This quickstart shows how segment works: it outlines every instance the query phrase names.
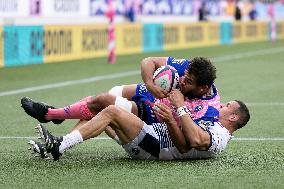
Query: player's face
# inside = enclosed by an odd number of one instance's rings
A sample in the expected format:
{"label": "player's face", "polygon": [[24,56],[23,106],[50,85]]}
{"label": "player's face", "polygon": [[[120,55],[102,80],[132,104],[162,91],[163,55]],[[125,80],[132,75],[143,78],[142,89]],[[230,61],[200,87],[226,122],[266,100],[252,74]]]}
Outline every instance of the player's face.
{"label": "player's face", "polygon": [[201,87],[197,86],[196,81],[196,79],[194,75],[187,74],[189,73],[186,70],[184,77],[181,79],[180,84],[180,89],[183,94],[183,95],[191,97],[200,96],[203,96],[201,95],[200,95],[200,91]]}
{"label": "player's face", "polygon": [[219,114],[221,119],[221,117],[225,119],[229,119],[230,116],[234,114],[235,114],[236,110],[239,108],[239,104],[235,101],[230,101],[230,102],[223,104],[221,104],[220,110]]}

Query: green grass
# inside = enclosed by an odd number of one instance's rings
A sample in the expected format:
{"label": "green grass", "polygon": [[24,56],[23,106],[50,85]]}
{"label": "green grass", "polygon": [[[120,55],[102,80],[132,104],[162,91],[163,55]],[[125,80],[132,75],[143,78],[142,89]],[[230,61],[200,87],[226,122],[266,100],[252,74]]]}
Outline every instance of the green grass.
{"label": "green grass", "polygon": [[[130,160],[121,147],[111,140],[89,140],[69,151],[57,162],[40,160],[33,157],[28,150],[27,139],[1,139],[0,156],[0,188],[135,188],[258,188],[284,188],[283,178],[284,174],[284,141],[244,141],[232,140],[224,154],[216,158],[208,160],[160,162],[156,161],[142,161]],[[284,53],[281,52],[216,62],[217,72],[217,85],[223,102],[233,99],[240,99],[248,103],[251,113],[251,120],[246,127],[235,133],[235,138],[284,138],[284,90],[283,86],[284,78]],[[273,43],[266,42],[221,46],[123,56],[119,56],[117,65],[108,65],[105,58],[67,62],[63,63],[5,68],[0,69],[0,93],[23,88],[91,77],[113,73],[119,73],[132,70],[139,70],[139,63],[143,57],[154,56],[192,57],[196,56],[221,57],[267,49],[284,47],[284,40]],[[0,126],[1,130],[0,137],[15,136],[21,136],[26,137],[35,136],[33,129],[37,122],[26,115],[20,107],[20,98],[25,95],[60,107],[76,101],[85,96],[94,95],[108,90],[115,85],[127,84],[141,82],[141,77],[137,75],[115,79],[75,85],[0,97]],[[69,120],[58,126],[47,124],[51,131],[59,135],[66,134],[77,121]]]}

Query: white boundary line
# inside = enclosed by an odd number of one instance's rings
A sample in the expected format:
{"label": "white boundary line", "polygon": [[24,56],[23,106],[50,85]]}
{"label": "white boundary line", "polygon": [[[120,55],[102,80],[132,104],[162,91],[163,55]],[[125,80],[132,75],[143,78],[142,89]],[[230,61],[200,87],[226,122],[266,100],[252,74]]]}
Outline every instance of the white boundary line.
{"label": "white boundary line", "polygon": [[[264,138],[265,137],[257,138],[235,138],[237,137],[233,138],[232,140],[239,141],[284,141],[284,138],[279,137],[271,138],[272,137]],[[3,139],[9,139],[7,140],[12,139],[37,139],[37,137],[31,137],[15,136],[2,136],[1,135],[0,140]],[[92,140],[111,140],[111,138],[107,137],[95,137],[97,138],[92,138]]]}
{"label": "white boundary line", "polygon": [[269,102],[271,103],[267,102],[268,103],[263,102],[265,103],[247,103],[248,106],[284,106],[284,103],[282,102]]}
{"label": "white boundary line", "polygon": [[231,140],[240,141],[284,141],[284,138],[234,138]]}
{"label": "white boundary line", "polygon": [[[62,87],[69,86],[77,84],[82,84],[87,83],[104,80],[120,78],[130,76],[138,75],[140,74],[140,70],[132,70],[134,71],[123,72],[115,74],[111,74],[99,76],[88,78],[77,80],[73,80],[62,82],[50,84],[31,87],[24,88],[16,90],[8,91],[4,92],[0,92],[0,97],[3,96],[9,96],[28,92],[37,91]],[[245,52],[236,54],[212,58],[213,62],[219,62],[233,60],[239,59],[256,56],[260,56],[270,54],[279,53],[284,51],[284,47],[277,47],[279,48],[274,48],[249,52]]]}
{"label": "white boundary line", "polygon": [[[38,139],[38,137],[34,137],[30,136],[31,137],[17,136],[0,136],[0,139]],[[108,137],[98,137],[94,138],[91,139],[95,140],[109,140],[112,138]]]}

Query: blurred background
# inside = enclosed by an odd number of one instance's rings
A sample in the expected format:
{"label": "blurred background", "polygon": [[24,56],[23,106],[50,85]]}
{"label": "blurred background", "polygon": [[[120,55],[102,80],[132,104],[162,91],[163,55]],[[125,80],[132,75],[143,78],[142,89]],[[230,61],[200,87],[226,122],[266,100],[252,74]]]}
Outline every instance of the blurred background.
{"label": "blurred background", "polygon": [[[179,49],[203,46],[258,41],[275,40],[284,37],[284,0],[245,0],[241,1],[229,0],[209,0],[205,1],[197,0],[0,0],[0,67],[6,67],[18,65],[47,63],[99,57],[104,57],[118,55]],[[110,23],[115,24],[114,28]]]}
{"label": "blurred background", "polygon": [[[221,189],[234,188],[284,188],[283,176],[284,138],[284,90],[283,86],[284,76],[284,1],[257,1],[211,0],[205,1],[189,0],[8,0],[0,0],[0,139],[1,143],[0,154],[0,188],[44,188],[59,188],[133,188],[216,188]],[[34,127],[38,122],[25,114],[20,104],[20,100],[24,95],[60,108],[77,101],[86,96],[98,94],[109,90],[114,86],[141,82],[140,69],[140,60],[150,56],[172,56],[178,58],[190,58],[198,56],[209,57],[217,68],[217,83],[222,103],[234,99],[240,99],[248,105],[251,113],[251,119],[248,125],[236,133],[227,150],[221,157],[203,161],[175,161],[171,162],[147,161],[130,161],[124,151],[113,141],[107,139],[105,134],[98,140],[91,140],[72,150],[57,163],[35,159],[27,149],[27,140],[35,138]],[[69,132],[77,120],[66,120],[61,125],[47,124],[50,131],[59,136]]]}

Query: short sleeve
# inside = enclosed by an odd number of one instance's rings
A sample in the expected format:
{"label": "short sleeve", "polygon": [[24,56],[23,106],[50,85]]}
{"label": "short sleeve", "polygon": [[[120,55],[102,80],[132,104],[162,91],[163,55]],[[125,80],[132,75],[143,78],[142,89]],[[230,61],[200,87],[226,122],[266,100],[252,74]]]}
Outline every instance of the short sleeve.
{"label": "short sleeve", "polygon": [[168,57],[166,64],[173,67],[177,70],[180,77],[185,75],[184,74],[184,73],[186,69],[190,63],[190,61],[186,59],[176,59],[172,57]]}
{"label": "short sleeve", "polygon": [[231,136],[228,132],[228,131],[223,128],[213,128],[216,127],[221,127],[219,126],[214,126],[208,129],[208,133],[210,134],[211,141],[211,145],[208,150],[209,151],[216,155],[221,153],[222,152],[223,152],[226,147],[228,143],[231,138]]}

